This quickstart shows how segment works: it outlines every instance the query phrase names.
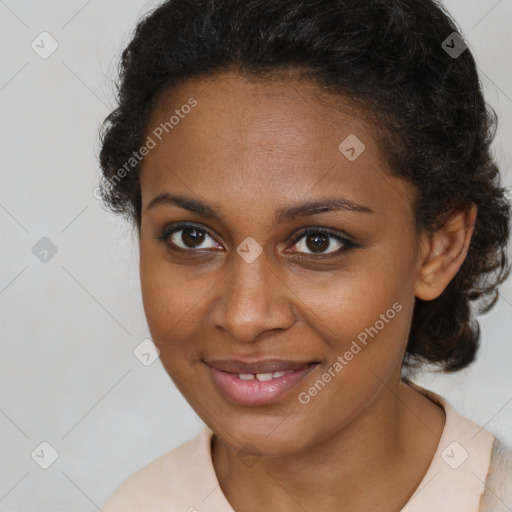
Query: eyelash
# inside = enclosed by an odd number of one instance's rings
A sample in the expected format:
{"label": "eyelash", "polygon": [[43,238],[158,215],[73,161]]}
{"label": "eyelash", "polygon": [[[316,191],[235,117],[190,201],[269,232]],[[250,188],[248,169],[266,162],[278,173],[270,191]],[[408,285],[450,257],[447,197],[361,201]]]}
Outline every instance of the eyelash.
{"label": "eyelash", "polygon": [[[292,246],[308,235],[313,234],[322,234],[333,238],[344,246],[339,249],[326,253],[298,253],[301,258],[308,258],[319,259],[333,257],[345,254],[352,249],[360,246],[351,240],[341,235],[337,232],[329,228],[319,226],[305,228],[299,231],[294,237],[291,243]],[[206,250],[190,249],[184,249],[180,247],[173,247],[169,241],[170,237],[175,233],[187,229],[195,229],[205,233],[215,240],[215,236],[207,229],[196,224],[183,222],[169,225],[165,227],[155,239],[159,240],[166,244],[169,250],[175,252],[186,252],[190,253],[197,252],[203,252]]]}

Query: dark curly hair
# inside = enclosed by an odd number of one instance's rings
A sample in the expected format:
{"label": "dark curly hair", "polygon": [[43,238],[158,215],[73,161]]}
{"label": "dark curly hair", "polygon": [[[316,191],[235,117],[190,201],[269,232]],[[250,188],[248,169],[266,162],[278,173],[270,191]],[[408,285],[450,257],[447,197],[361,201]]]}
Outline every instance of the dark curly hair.
{"label": "dark curly hair", "polygon": [[496,127],[496,114],[484,101],[474,59],[468,48],[459,55],[450,54],[449,48],[465,49],[456,24],[443,7],[431,0],[167,0],[138,22],[134,36],[123,52],[119,67],[118,106],[105,120],[101,129],[100,165],[103,173],[99,192],[111,211],[125,215],[140,232],[141,198],[137,164],[127,173],[126,163],[143,143],[150,113],[160,95],[189,79],[231,71],[247,78],[272,80],[292,70],[300,80],[310,80],[327,92],[346,97],[378,127],[377,140],[393,174],[414,184],[418,192],[414,207],[417,228],[432,235],[453,212],[476,203],[479,213],[466,259],[443,293],[433,301],[416,300],[403,369],[413,370],[429,362],[448,373],[467,367],[476,357],[481,331],[473,315],[488,312],[498,299],[498,287],[510,273],[506,250],[509,234],[510,207],[490,150]]}

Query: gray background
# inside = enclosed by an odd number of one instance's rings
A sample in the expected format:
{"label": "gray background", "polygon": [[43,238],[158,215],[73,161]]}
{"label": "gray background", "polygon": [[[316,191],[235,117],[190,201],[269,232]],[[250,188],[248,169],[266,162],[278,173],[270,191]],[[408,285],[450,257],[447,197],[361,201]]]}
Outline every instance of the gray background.
{"label": "gray background", "polygon": [[[145,367],[132,352],[149,335],[140,298],[137,245],[126,223],[103,210],[94,193],[99,174],[97,161],[99,124],[114,106],[112,80],[118,56],[140,16],[156,3],[131,0],[32,1],[0,0],[0,33],[1,43],[0,90],[1,128],[0,145],[2,184],[0,191],[1,254],[0,281],[1,334],[0,357],[0,511],[95,511],[126,477],[155,458],[198,433],[203,425],[165,374],[159,360]],[[445,396],[460,412],[512,444],[512,343],[512,284],[510,279],[502,289],[499,302],[493,311],[480,319],[483,341],[478,361],[466,370],[451,376],[423,375],[417,382]],[[488,102],[497,110],[500,122],[494,149],[507,185],[512,185],[512,70],[510,64],[512,24],[512,0],[452,0],[445,2],[461,26],[479,65]],[[60,46],[45,60],[30,46],[44,30],[50,33]],[[58,250],[43,263],[32,250],[35,245],[46,236]],[[45,440],[59,453],[56,461],[46,470],[35,463],[48,462],[52,451],[38,446]]]}

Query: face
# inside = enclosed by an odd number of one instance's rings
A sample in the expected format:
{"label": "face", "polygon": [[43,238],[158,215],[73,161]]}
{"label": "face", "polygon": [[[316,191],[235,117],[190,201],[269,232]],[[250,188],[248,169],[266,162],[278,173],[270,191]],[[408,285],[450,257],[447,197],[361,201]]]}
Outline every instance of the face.
{"label": "face", "polygon": [[149,150],[141,166],[142,207],[140,233],[140,273],[143,302],[150,332],[168,374],[203,421],[232,448],[268,455],[291,454],[333,436],[360,416],[377,398],[388,381],[397,384],[411,320],[418,269],[418,241],[412,209],[413,185],[391,176],[372,133],[373,125],[341,98],[323,97],[315,85],[286,78],[277,83],[251,82],[231,73],[212,78],[194,79],[165,95],[154,109],[146,132]]}

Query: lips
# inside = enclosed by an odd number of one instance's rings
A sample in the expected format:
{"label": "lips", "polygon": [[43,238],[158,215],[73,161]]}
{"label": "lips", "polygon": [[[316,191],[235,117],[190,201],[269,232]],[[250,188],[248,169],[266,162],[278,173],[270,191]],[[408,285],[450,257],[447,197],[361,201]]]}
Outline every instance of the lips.
{"label": "lips", "polygon": [[208,364],[218,370],[231,373],[242,374],[263,374],[267,373],[296,371],[312,363],[309,361],[297,361],[277,359],[262,360],[251,362],[247,362],[233,359],[231,360],[219,360],[207,361]]}
{"label": "lips", "polygon": [[238,405],[253,406],[259,406],[272,403],[277,401],[285,396],[320,365],[316,362],[297,361],[273,359],[250,362],[238,360],[226,360],[204,361],[208,365],[210,376],[215,386],[227,400]]}

